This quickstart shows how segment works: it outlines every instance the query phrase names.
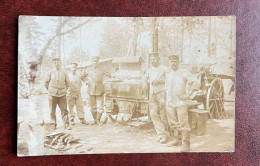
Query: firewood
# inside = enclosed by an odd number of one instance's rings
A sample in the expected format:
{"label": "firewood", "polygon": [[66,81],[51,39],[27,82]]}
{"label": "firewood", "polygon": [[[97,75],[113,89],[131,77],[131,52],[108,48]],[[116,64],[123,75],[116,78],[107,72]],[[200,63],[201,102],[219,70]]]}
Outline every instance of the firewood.
{"label": "firewood", "polygon": [[62,150],[62,151],[66,151],[72,149],[72,147],[67,147]]}
{"label": "firewood", "polygon": [[45,144],[46,147],[53,149],[58,150],[56,146],[52,146],[48,144]]}
{"label": "firewood", "polygon": [[57,135],[52,141],[50,144],[51,146],[54,145],[54,144],[58,139],[61,135]]}
{"label": "firewood", "polygon": [[74,139],[70,140],[70,142],[77,142],[81,140],[82,139]]}
{"label": "firewood", "polygon": [[64,135],[60,138],[64,143],[65,141],[65,139],[71,135],[68,133]]}

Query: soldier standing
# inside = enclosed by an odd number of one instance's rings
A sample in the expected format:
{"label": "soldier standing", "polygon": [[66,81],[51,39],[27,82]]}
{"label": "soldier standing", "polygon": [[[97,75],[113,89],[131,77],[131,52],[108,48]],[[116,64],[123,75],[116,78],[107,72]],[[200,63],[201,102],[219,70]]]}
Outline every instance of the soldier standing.
{"label": "soldier standing", "polygon": [[104,103],[104,86],[103,82],[105,74],[100,68],[99,63],[99,59],[101,59],[97,56],[93,56],[95,57],[92,57],[92,68],[86,73],[87,77],[87,79],[86,83],[88,86],[88,90],[90,105],[90,110],[92,114],[94,121],[95,122],[91,124],[99,124],[101,118],[104,111],[103,109]]}
{"label": "soldier standing", "polygon": [[58,104],[61,111],[61,113],[63,123],[66,129],[71,129],[68,119],[68,114],[66,96],[69,85],[70,84],[68,75],[67,75],[66,71],[65,71],[61,69],[61,62],[60,58],[54,58],[53,61],[55,65],[55,69],[52,70],[48,72],[45,81],[45,87],[48,91],[49,99],[49,103],[51,120],[55,123],[55,130],[57,125],[56,120],[56,108]]}
{"label": "soldier standing", "polygon": [[[179,56],[175,55],[170,55],[169,58],[171,66],[171,71],[167,74],[166,79],[166,110],[167,116],[171,131],[172,131],[172,136],[173,140],[166,145],[171,146],[177,146],[181,145],[181,151],[189,151],[190,149],[190,127],[188,121],[188,110],[187,101],[192,91],[189,87],[190,82],[191,78],[191,73],[187,70],[179,69]],[[199,87],[194,84],[193,88],[194,87]]]}
{"label": "soldier standing", "polygon": [[67,97],[68,105],[70,113],[70,124],[74,125],[75,124],[74,120],[75,116],[75,114],[73,110],[74,106],[76,106],[76,109],[78,117],[80,121],[80,123],[88,125],[86,124],[89,124],[85,121],[84,116],[85,115],[84,112],[82,100],[81,95],[81,91],[82,83],[81,76],[76,73],[78,64],[76,63],[71,63],[71,70],[69,74],[68,74],[70,81],[70,88],[69,86]]}
{"label": "soldier standing", "polygon": [[143,85],[145,85],[146,87],[143,87],[147,89],[146,83],[148,82],[150,84],[149,107],[150,115],[156,131],[158,137],[157,141],[161,143],[165,143],[167,141],[169,134],[167,130],[168,129],[168,125],[165,107],[166,98],[165,93],[165,79],[167,70],[164,66],[160,66],[159,61],[159,57],[158,53],[152,53],[154,54],[150,54],[150,58],[152,66],[145,74],[144,78],[143,82],[144,81]]}

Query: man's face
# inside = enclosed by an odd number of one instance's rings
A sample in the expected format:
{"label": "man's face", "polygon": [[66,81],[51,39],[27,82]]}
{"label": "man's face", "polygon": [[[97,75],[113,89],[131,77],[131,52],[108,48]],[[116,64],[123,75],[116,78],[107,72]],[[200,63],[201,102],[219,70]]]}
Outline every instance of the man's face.
{"label": "man's face", "polygon": [[172,59],[171,61],[170,59],[170,63],[171,67],[174,71],[178,69],[179,64],[179,60],[176,59]]}
{"label": "man's face", "polygon": [[154,67],[158,66],[159,62],[159,57],[152,57],[150,58],[152,66],[156,66]]}
{"label": "man's face", "polygon": [[54,62],[55,66],[56,69],[60,69],[61,67],[61,62],[60,61],[56,61]]}
{"label": "man's face", "polygon": [[71,70],[71,72],[75,73],[77,69],[77,66],[73,64],[72,64],[70,68]]}
{"label": "man's face", "polygon": [[99,59],[92,59],[92,64],[94,68],[98,67],[99,63]]}

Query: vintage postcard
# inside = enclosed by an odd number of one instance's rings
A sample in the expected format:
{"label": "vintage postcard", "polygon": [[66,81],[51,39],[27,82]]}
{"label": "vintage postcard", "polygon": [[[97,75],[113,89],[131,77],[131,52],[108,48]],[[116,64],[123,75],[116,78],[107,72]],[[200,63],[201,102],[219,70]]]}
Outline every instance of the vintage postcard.
{"label": "vintage postcard", "polygon": [[18,93],[17,156],[28,156],[74,154],[132,153],[229,152],[235,152],[235,73],[236,51],[236,20],[235,16],[181,17],[77,17],[19,16],[18,60]]}

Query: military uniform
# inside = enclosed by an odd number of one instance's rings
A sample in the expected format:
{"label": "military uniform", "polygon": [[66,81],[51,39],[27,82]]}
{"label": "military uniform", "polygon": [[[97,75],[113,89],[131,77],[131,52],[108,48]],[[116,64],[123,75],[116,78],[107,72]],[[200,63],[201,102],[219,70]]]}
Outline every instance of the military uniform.
{"label": "military uniform", "polygon": [[[190,92],[191,92],[188,86],[190,82],[191,74],[188,70],[178,69],[178,66],[175,71],[171,70],[166,76],[166,82],[165,86],[166,90],[166,111],[168,120],[172,133],[173,141],[168,144],[170,146],[177,146],[182,144],[182,151],[189,151],[190,147],[190,127],[188,121],[188,109],[187,102]],[[170,56],[169,59],[177,61],[178,64],[179,62],[178,56]]]}
{"label": "military uniform", "polygon": [[165,107],[166,102],[165,85],[165,78],[167,71],[167,70],[164,66],[160,66],[156,67],[152,66],[154,67],[149,68],[145,74],[144,79],[144,81],[149,83],[150,85],[149,104],[149,108],[151,119],[154,125],[156,132],[159,137],[159,140],[164,139],[162,143],[166,141],[168,137],[169,134],[167,130],[168,130],[168,125]]}
{"label": "military uniform", "polygon": [[180,140],[178,131],[190,131],[190,127],[188,121],[188,109],[186,100],[188,99],[181,98],[181,96],[186,94],[186,91],[187,79],[189,75],[189,72],[185,70],[179,70],[175,72],[173,71],[167,74],[166,79],[166,96],[167,114],[168,120],[170,127],[175,135]]}
{"label": "military uniform", "polygon": [[[104,85],[103,83],[105,75],[105,71],[104,73],[97,65],[97,67],[93,67],[88,71],[86,72],[87,78],[88,91],[90,104],[90,110],[93,116],[93,118],[95,121],[95,123],[99,123],[102,115],[104,111],[103,106],[104,108]],[[92,58],[96,58],[97,60],[97,56]],[[99,61],[99,58],[98,59]]]}
{"label": "military uniform", "polygon": [[81,92],[82,83],[81,76],[76,73],[70,73],[68,74],[70,81],[70,86],[68,90],[67,98],[70,114],[70,118],[71,124],[75,124],[74,123],[75,114],[73,110],[74,106],[76,106],[76,109],[78,117],[79,118],[81,123],[86,124],[87,124],[84,119],[84,112],[83,105],[82,101]]}
{"label": "military uniform", "polygon": [[[70,83],[69,78],[67,74],[64,70],[60,69],[53,69],[47,73],[45,81],[45,87],[48,91],[49,99],[50,115],[51,119],[55,124],[56,127],[56,109],[57,105],[59,105],[63,122],[65,128],[71,129],[70,128],[68,120],[68,114],[66,96],[67,92],[67,88],[68,88]],[[56,58],[52,60],[55,61],[60,61],[60,60]]]}

